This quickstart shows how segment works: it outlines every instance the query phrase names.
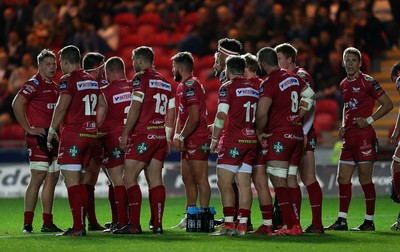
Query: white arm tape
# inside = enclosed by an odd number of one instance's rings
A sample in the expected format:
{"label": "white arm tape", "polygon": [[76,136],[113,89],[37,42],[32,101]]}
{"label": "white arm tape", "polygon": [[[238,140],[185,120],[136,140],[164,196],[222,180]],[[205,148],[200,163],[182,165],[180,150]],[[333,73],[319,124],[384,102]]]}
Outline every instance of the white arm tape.
{"label": "white arm tape", "polygon": [[315,94],[313,90],[308,85],[306,89],[305,87],[304,91],[303,89],[300,94],[302,98],[312,98]]}
{"label": "white arm tape", "polygon": [[214,123],[214,127],[221,128],[225,127],[224,126],[225,120],[219,119],[216,115]]}
{"label": "white arm tape", "polygon": [[171,127],[165,127],[166,137],[167,141],[169,142],[171,141],[171,137],[173,132],[173,128]]}
{"label": "white arm tape", "polygon": [[226,114],[227,115],[228,115],[229,107],[230,107],[229,104],[224,103],[220,103],[218,106],[217,114],[218,112],[222,112]]}
{"label": "white arm tape", "polygon": [[369,125],[370,125],[375,121],[372,117],[371,115],[370,117],[366,118],[366,120],[368,124]]}
{"label": "white arm tape", "polygon": [[295,175],[295,176],[297,175],[298,167],[299,166],[289,165],[288,174],[289,175]]}
{"label": "white arm tape", "polygon": [[267,172],[271,175],[277,177],[283,178],[287,178],[288,173],[288,169],[278,167],[274,167],[268,166],[267,168]]}
{"label": "white arm tape", "polygon": [[49,127],[49,129],[48,134],[51,135],[56,134],[56,131],[51,127]]}
{"label": "white arm tape", "polygon": [[144,98],[144,93],[139,91],[134,91],[132,94],[132,100],[137,101],[141,103],[143,102]]}
{"label": "white arm tape", "polygon": [[306,103],[306,105],[300,106],[302,108],[307,111],[308,111],[312,108],[314,101],[313,99],[309,98],[303,98],[305,97],[301,98],[301,101],[305,103]]}
{"label": "white arm tape", "polygon": [[171,98],[173,99],[169,99],[168,105],[168,109],[176,108],[175,107],[175,98]]}

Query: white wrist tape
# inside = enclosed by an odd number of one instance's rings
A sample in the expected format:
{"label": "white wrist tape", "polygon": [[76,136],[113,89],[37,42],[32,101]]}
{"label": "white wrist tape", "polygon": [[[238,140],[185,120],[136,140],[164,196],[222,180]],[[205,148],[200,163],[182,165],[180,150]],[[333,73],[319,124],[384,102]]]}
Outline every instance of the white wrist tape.
{"label": "white wrist tape", "polygon": [[48,133],[50,135],[57,134],[55,130],[51,127],[50,126]]}
{"label": "white wrist tape", "polygon": [[185,137],[184,139],[183,135],[179,134],[177,137],[179,141],[184,141]]}
{"label": "white wrist tape", "polygon": [[143,102],[144,98],[144,93],[139,91],[134,91],[132,94],[132,100],[137,101],[141,103]]}
{"label": "white wrist tape", "polygon": [[214,123],[214,127],[221,128],[225,127],[224,126],[225,120],[220,119],[217,117],[216,116]]}
{"label": "white wrist tape", "polygon": [[308,111],[312,108],[314,101],[313,99],[309,98],[303,98],[305,97],[301,98],[300,102],[304,102],[299,104],[301,104],[301,106],[300,107],[307,111]]}
{"label": "white wrist tape", "polygon": [[166,137],[167,141],[169,142],[171,141],[171,137],[173,132],[173,128],[171,127],[165,127]]}
{"label": "white wrist tape", "polygon": [[175,98],[171,98],[173,99],[169,99],[168,105],[168,109],[176,108],[175,107]]}
{"label": "white wrist tape", "polygon": [[366,118],[366,120],[368,124],[369,125],[370,125],[375,121],[372,117],[371,115],[370,117]]}

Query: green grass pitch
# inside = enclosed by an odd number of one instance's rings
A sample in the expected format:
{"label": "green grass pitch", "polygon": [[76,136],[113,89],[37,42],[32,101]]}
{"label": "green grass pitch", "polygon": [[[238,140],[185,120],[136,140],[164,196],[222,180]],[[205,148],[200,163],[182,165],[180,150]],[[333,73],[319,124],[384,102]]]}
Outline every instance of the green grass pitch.
{"label": "green grass pitch", "polygon": [[[269,237],[257,235],[248,235],[241,237],[211,237],[204,233],[188,233],[183,230],[170,229],[169,227],[177,224],[183,216],[185,202],[184,198],[167,198],[164,218],[164,235],[154,235],[148,230],[149,210],[147,199],[143,199],[141,222],[144,233],[139,235],[116,235],[97,232],[88,232],[87,237],[56,237],[52,234],[40,234],[40,228],[42,224],[40,204],[37,207],[33,224],[35,232],[31,234],[23,234],[21,230],[23,225],[23,199],[0,199],[0,251],[100,251],[200,251],[319,251],[333,251],[337,252],[350,251],[386,251],[399,251],[400,243],[400,232],[394,232],[390,230],[390,226],[395,220],[400,209],[400,206],[392,202],[388,196],[377,197],[375,218],[376,232],[329,231],[323,235],[305,234],[299,237]],[[59,227],[64,228],[71,227],[72,219],[67,199],[56,198],[54,209],[54,221]],[[364,200],[360,197],[353,197],[348,220],[349,228],[357,226],[363,221],[365,210]],[[323,209],[323,221],[324,225],[330,224],[337,218],[338,198],[324,198]],[[96,207],[97,217],[100,223],[104,223],[110,220],[108,201],[104,199],[96,199]],[[311,216],[309,203],[307,198],[302,202],[301,223],[304,229],[311,221]],[[252,210],[252,222],[256,228],[261,221],[261,215],[255,198]],[[211,203],[217,208],[217,218],[222,216],[221,206],[219,198],[213,198]]]}

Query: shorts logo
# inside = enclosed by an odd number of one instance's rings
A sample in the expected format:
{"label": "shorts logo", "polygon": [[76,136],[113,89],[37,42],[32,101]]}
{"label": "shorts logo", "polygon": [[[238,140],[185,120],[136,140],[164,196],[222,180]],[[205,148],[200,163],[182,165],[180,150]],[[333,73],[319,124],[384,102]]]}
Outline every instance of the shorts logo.
{"label": "shorts logo", "polygon": [[231,149],[230,148],[229,152],[228,152],[232,159],[234,159],[238,156],[240,156],[240,152],[239,152],[238,148],[235,147]]}
{"label": "shorts logo", "polygon": [[122,155],[122,152],[119,148],[115,147],[114,148],[112,154],[113,158],[118,159],[120,159]]}
{"label": "shorts logo", "polygon": [[205,154],[209,154],[210,149],[210,145],[209,147],[208,143],[204,143],[204,144],[200,146],[200,151],[204,153]]}
{"label": "shorts logo", "polygon": [[310,139],[309,144],[312,149],[315,149],[316,147],[316,143],[315,138],[311,138],[311,141]]}
{"label": "shorts logo", "polygon": [[136,146],[136,150],[137,150],[139,154],[143,154],[144,153],[148,150],[148,145],[147,147],[146,143],[143,142],[141,143],[140,144]]}
{"label": "shorts logo", "polygon": [[280,154],[282,151],[283,153],[284,147],[281,142],[278,141],[273,144],[273,149],[275,153]]}
{"label": "shorts logo", "polygon": [[366,157],[371,155],[372,154],[372,150],[371,149],[367,151],[362,151],[363,156]]}
{"label": "shorts logo", "polygon": [[74,158],[78,156],[79,151],[76,145],[73,145],[68,151],[68,152],[72,158]]}

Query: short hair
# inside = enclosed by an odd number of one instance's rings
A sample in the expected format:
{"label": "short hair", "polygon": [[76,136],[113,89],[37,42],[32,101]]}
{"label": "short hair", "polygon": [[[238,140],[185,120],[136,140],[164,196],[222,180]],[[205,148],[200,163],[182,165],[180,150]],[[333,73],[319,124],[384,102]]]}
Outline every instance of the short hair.
{"label": "short hair", "polygon": [[105,56],[100,53],[96,52],[88,52],[83,58],[82,62],[82,66],[85,71],[90,71],[94,70],[103,64],[105,59]]}
{"label": "short hair", "polygon": [[261,49],[260,49],[257,54],[257,58],[259,63],[264,63],[270,66],[277,66],[278,64],[278,60],[276,51],[273,48],[269,47],[265,47]]}
{"label": "short hair", "polygon": [[59,51],[60,58],[63,60],[67,60],[72,64],[80,64],[81,56],[79,48],[73,45],[70,45],[63,48]]}
{"label": "short hair", "polygon": [[172,60],[176,63],[183,66],[187,71],[192,72],[193,70],[194,60],[192,54],[189,52],[179,52],[170,59]]}
{"label": "short hair", "polygon": [[151,47],[145,46],[140,46],[132,51],[132,57],[136,59],[140,58],[148,62],[149,63],[153,63],[154,59],[154,53]]}
{"label": "short hair", "polygon": [[125,71],[125,65],[123,60],[122,59],[122,58],[115,56],[113,56],[106,61],[105,66],[106,71]]}
{"label": "short hair", "polygon": [[395,76],[397,76],[397,74],[400,70],[400,61],[398,62],[392,66],[391,70],[391,74],[390,77]]}
{"label": "short hair", "polygon": [[251,71],[255,72],[257,71],[259,67],[258,62],[256,56],[250,53],[246,53],[246,54],[242,56],[245,60],[246,64],[246,68],[247,68]]}
{"label": "short hair", "polygon": [[37,64],[39,65],[45,58],[50,57],[56,59],[56,56],[54,52],[48,49],[44,49],[38,54],[37,59]]}
{"label": "short hair", "polygon": [[297,53],[297,49],[290,44],[288,43],[284,43],[275,47],[275,51],[278,53],[282,53],[287,59],[290,58],[292,58],[293,63],[294,62],[296,61]]}
{"label": "short hair", "polygon": [[223,48],[238,54],[240,54],[241,50],[242,50],[242,46],[241,42],[235,39],[227,38],[223,38],[219,40],[218,41],[218,48],[222,47]]}
{"label": "short hair", "polygon": [[355,54],[358,58],[361,63],[362,57],[361,53],[357,48],[353,47],[349,47],[345,49],[343,53],[343,60],[344,60],[346,55],[350,53],[353,54]]}
{"label": "short hair", "polygon": [[228,71],[235,75],[243,75],[246,65],[245,59],[240,56],[228,56],[228,57],[226,60],[226,67]]}

